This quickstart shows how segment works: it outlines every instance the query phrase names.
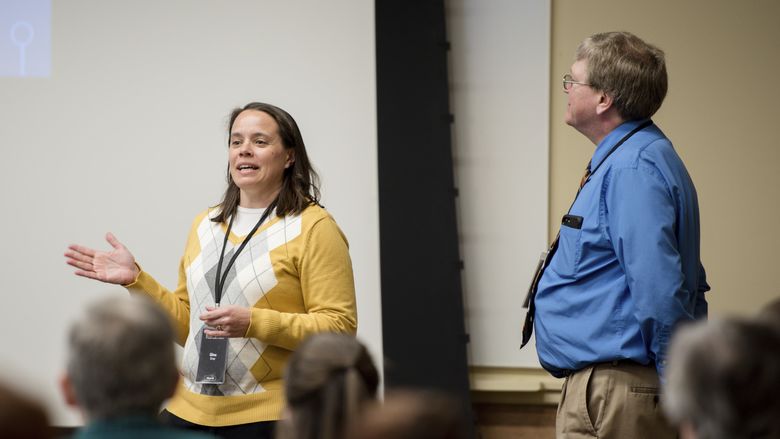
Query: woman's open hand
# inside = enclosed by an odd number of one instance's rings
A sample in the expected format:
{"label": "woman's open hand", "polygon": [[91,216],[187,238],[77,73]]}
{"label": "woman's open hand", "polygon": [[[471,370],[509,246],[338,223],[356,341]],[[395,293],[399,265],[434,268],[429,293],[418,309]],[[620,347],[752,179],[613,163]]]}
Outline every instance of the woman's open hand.
{"label": "woman's open hand", "polygon": [[74,244],[69,246],[65,253],[66,263],[76,268],[75,274],[81,276],[113,284],[126,285],[134,282],[139,272],[133,256],[129,250],[122,244],[117,239],[112,233],[106,233],[106,240],[114,249],[109,252],[100,251]]}

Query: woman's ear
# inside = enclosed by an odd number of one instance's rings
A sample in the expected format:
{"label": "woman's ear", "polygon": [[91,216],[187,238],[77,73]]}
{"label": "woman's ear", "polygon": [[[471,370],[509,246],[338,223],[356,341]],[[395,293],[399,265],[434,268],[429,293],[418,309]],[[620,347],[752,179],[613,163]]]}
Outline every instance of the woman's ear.
{"label": "woman's ear", "polygon": [[295,155],[293,150],[290,150],[288,153],[287,158],[285,164],[285,169],[288,168],[293,165],[293,164],[295,160]]}

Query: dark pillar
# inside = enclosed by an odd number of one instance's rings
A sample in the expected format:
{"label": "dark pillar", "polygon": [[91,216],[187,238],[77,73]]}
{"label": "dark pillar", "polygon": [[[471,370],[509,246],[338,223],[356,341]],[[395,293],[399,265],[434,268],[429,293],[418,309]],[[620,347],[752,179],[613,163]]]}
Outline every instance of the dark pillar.
{"label": "dark pillar", "polygon": [[400,387],[417,387],[445,391],[462,400],[467,410],[467,420],[471,429],[470,394],[466,345],[469,339],[465,331],[456,214],[451,142],[447,54],[449,45],[446,36],[444,2],[427,0],[376,0],[376,31],[378,142],[381,278],[385,385],[389,390]]}

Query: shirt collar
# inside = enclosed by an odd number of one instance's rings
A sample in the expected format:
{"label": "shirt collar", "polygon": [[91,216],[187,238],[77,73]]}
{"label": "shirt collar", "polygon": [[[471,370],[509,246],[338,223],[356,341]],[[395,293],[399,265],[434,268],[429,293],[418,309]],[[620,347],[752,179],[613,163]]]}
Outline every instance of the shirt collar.
{"label": "shirt collar", "polygon": [[590,166],[591,170],[596,168],[605,158],[608,153],[616,143],[620,141],[623,137],[641,124],[647,120],[647,119],[626,121],[611,131],[597,146],[591,159]]}
{"label": "shirt collar", "polygon": [[127,429],[148,428],[154,426],[158,426],[162,425],[154,416],[135,414],[130,415],[105,419],[98,419],[91,422],[82,428],[82,433],[91,433],[111,431],[118,429]]}

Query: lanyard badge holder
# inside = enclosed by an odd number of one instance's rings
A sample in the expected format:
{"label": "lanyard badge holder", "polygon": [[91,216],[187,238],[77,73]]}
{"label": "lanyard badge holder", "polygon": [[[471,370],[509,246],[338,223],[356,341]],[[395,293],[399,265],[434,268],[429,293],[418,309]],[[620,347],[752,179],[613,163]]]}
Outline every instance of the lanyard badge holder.
{"label": "lanyard badge holder", "polygon": [[201,338],[198,367],[196,375],[195,383],[200,384],[223,384],[225,380],[228,340],[226,337],[220,337],[210,336],[205,333],[207,327],[203,326],[200,336]]}
{"label": "lanyard badge holder", "polygon": [[[228,338],[207,335],[205,331],[212,328],[204,326],[200,332],[200,345],[198,366],[195,383],[200,384],[223,384],[225,380],[227,361]],[[257,223],[245,238],[228,263],[224,273],[222,273],[222,266],[225,250],[235,215],[232,215],[225,236],[215,278],[215,306],[219,308],[224,285],[228,273],[238,255],[243,249],[260,226],[267,218],[271,211],[275,209],[277,200],[273,201],[267,208]]]}

